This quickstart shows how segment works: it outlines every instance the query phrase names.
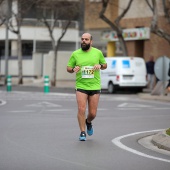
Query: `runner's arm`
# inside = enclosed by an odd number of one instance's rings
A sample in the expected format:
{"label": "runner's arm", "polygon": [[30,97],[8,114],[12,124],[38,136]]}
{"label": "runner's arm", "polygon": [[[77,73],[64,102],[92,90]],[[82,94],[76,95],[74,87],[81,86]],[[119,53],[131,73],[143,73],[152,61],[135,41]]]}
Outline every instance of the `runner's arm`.
{"label": "runner's arm", "polygon": [[103,70],[107,68],[107,63],[103,64],[99,64],[101,65],[101,68],[99,69]]}
{"label": "runner's arm", "polygon": [[79,66],[75,66],[74,68],[67,66],[67,72],[71,73],[75,73],[73,72],[77,73],[80,69],[80,67]]}
{"label": "runner's arm", "polygon": [[67,72],[72,73],[74,73],[74,68],[67,66]]}

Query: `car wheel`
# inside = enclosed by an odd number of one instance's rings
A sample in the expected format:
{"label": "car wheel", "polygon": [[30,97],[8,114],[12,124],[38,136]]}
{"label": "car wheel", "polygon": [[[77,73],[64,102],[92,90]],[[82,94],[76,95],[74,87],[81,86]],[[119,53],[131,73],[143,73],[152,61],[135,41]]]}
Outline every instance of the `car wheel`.
{"label": "car wheel", "polygon": [[115,89],[113,83],[111,81],[108,86],[108,92],[110,93],[114,93]]}

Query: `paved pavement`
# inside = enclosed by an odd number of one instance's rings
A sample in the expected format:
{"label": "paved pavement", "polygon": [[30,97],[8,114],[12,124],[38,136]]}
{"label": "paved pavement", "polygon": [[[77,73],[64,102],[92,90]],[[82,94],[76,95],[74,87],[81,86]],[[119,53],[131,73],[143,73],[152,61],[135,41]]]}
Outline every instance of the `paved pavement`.
{"label": "paved pavement", "polygon": [[[163,149],[170,151],[170,136],[166,134],[166,130],[162,131],[158,133],[153,136],[151,142],[158,147],[158,148]],[[144,90],[144,93],[139,93],[138,96],[143,99],[150,100],[155,100],[159,101],[168,102],[169,104],[170,100],[170,94],[166,95],[168,96],[162,95],[151,95],[151,93],[148,93],[147,90]]]}
{"label": "paved pavement", "polygon": [[[166,130],[160,132],[152,137],[152,143],[162,149],[164,149],[170,151],[170,136],[166,134]],[[24,84],[22,85],[17,85],[17,83],[15,82],[13,82],[12,90],[15,90],[16,85],[17,87],[19,86],[21,87],[21,91],[28,89],[32,91],[43,91],[44,89],[44,83],[42,79],[38,80],[24,82]],[[50,92],[61,92],[61,88],[64,92],[74,92],[75,81],[59,81],[56,83],[56,87],[50,87]],[[166,102],[170,103],[170,94],[166,95],[168,96],[162,95],[151,95],[151,93],[146,90],[148,89],[144,89],[143,93],[139,93],[138,95],[141,99],[148,100],[154,100]],[[2,80],[0,83],[0,90],[6,90],[6,87],[4,86]],[[170,128],[170,127],[167,127],[167,129]]]}

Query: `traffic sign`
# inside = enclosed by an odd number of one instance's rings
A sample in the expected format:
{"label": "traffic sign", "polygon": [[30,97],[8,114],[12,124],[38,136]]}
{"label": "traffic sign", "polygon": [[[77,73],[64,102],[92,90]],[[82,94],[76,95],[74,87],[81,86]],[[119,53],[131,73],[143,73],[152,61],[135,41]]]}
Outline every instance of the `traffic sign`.
{"label": "traffic sign", "polygon": [[169,75],[168,77],[168,72],[169,68],[170,58],[166,57],[167,56],[164,56],[160,57],[156,60],[154,68],[155,74],[157,78],[161,81],[166,81],[170,79]]}

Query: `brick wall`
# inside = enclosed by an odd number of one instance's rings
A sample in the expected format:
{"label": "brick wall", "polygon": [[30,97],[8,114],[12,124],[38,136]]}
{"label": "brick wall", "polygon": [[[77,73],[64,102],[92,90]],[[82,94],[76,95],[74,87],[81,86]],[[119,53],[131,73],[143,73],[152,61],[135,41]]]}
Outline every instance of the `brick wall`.
{"label": "brick wall", "polygon": [[[170,57],[170,44],[164,39],[160,37],[155,34],[151,33],[150,35],[150,39],[144,41],[144,47],[143,58],[146,60],[148,60],[148,57],[151,55],[153,55],[156,61],[157,57],[164,56],[164,55]],[[124,19],[121,21],[121,25],[123,28],[127,28],[144,27],[150,27],[151,19],[152,18],[135,18],[131,19]],[[170,24],[168,24],[164,17],[159,17],[158,24],[158,26],[168,32],[170,32]],[[135,42],[133,41],[129,42],[126,42],[129,54],[130,55],[135,55]]]}
{"label": "brick wall", "polygon": [[[85,9],[84,26],[86,30],[93,29],[109,29],[110,27],[109,25],[105,23],[102,19],[99,18],[99,14],[102,8],[101,3],[91,2],[90,4],[89,0],[85,0]],[[105,14],[111,21],[115,18],[117,18],[118,12],[118,0],[110,0],[110,2],[107,9]]]}

